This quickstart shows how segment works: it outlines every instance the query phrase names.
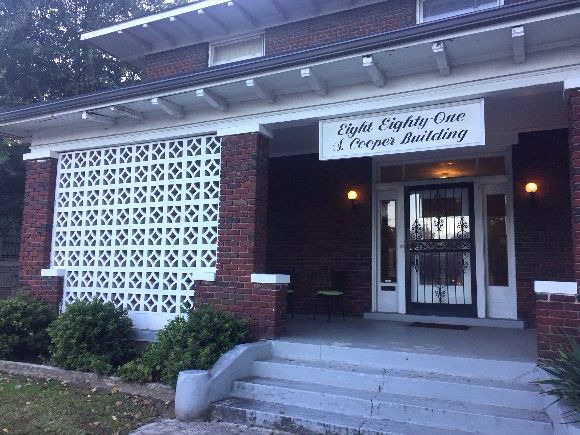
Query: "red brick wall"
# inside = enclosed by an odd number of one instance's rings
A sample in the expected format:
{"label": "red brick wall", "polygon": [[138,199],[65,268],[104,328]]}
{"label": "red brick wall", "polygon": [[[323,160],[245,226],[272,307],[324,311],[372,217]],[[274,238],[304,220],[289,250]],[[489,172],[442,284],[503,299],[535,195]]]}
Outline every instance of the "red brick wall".
{"label": "red brick wall", "polygon": [[[358,37],[367,36],[416,24],[416,0],[391,0],[372,5],[337,13],[266,29],[265,34],[267,55],[287,53],[315,46],[328,44]],[[181,73],[198,71],[207,68],[209,47],[208,43],[203,43],[159,53],[152,54],[145,57],[144,78],[150,80],[166,77]]]}
{"label": "red brick wall", "polygon": [[557,355],[558,349],[568,343],[567,335],[575,338],[580,344],[580,303],[576,296],[537,294],[537,318],[538,348],[540,360],[547,360]]}
{"label": "red brick wall", "polygon": [[572,228],[574,248],[574,262],[575,278],[576,282],[580,282],[580,90],[571,91],[569,103],[569,136],[568,138],[569,144],[571,175],[570,183],[572,194]]}
{"label": "red brick wall", "polygon": [[272,338],[282,335],[285,325],[286,301],[286,286],[280,285],[251,284],[251,273],[266,273],[266,231],[268,203],[268,139],[258,134],[247,134],[236,136],[222,137],[220,211],[218,234],[218,253],[216,281],[201,283],[196,287],[196,298],[232,312],[240,317],[248,318],[254,338]]}
{"label": "red brick wall", "polygon": [[[315,290],[329,285],[331,269],[347,271],[346,311],[347,315],[359,316],[371,309],[372,223],[371,202],[372,168],[370,159],[356,159],[320,162],[317,155],[275,158],[270,160],[270,186],[268,218],[268,271],[291,273],[295,311],[301,313],[313,313],[315,300]],[[345,196],[351,188],[356,188],[360,195],[359,207],[354,211]],[[326,313],[326,305],[320,311]]]}
{"label": "red brick wall", "polygon": [[52,237],[52,227],[56,181],[57,159],[46,159],[44,160],[34,160],[26,162],[25,200],[24,204],[20,251],[20,282],[24,289],[32,296],[55,305],[59,304],[62,297],[63,284],[61,278],[41,278],[41,269],[50,267],[50,261]]}
{"label": "red brick wall", "polygon": [[[269,28],[265,30],[266,55],[275,55],[293,52],[309,48],[377,34],[406,27],[416,25],[417,5],[416,0],[389,0],[375,4]],[[208,43],[203,43],[145,56],[144,77],[147,80],[157,79],[181,73],[199,71],[208,67]],[[530,0],[506,0],[506,5],[524,2]]]}
{"label": "red brick wall", "polygon": [[391,0],[350,10],[266,29],[266,54],[281,54],[321,45],[325,45],[333,43],[371,35],[410,26],[416,24],[416,0]]}
{"label": "red brick wall", "polygon": [[[573,281],[572,242],[570,227],[570,186],[568,144],[568,135],[566,130],[554,130],[520,135],[519,144],[513,147],[514,205],[518,316],[523,319],[532,327],[535,322],[535,297],[533,286],[535,280],[556,281]],[[539,184],[535,200],[531,201],[524,187],[530,180]]]}
{"label": "red brick wall", "polygon": [[209,43],[203,43],[145,56],[144,75],[144,80],[152,80],[170,76],[185,72],[190,72],[199,71],[207,68],[208,64]]}

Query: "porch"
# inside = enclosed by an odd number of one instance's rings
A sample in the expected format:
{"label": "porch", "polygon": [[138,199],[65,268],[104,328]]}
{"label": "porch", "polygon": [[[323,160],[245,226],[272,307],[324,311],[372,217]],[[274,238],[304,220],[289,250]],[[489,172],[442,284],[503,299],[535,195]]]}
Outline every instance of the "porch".
{"label": "porch", "polygon": [[517,329],[475,326],[464,329],[450,329],[442,325],[430,327],[414,326],[410,323],[360,319],[362,318],[333,319],[329,322],[321,318],[314,320],[308,316],[298,316],[293,319],[288,319],[287,332],[279,340],[285,342],[341,347],[352,349],[365,349],[411,353],[490,360],[535,363],[538,355],[535,329]]}
{"label": "porch", "polygon": [[232,390],[227,398],[214,402],[210,409],[214,418],[234,422],[252,421],[258,426],[301,433],[380,434],[386,433],[429,434],[473,433],[500,434],[518,433],[549,435],[554,433],[553,423],[546,411],[547,399],[540,394],[540,387],[529,382],[545,376],[535,363],[535,334],[532,330],[473,327],[467,330],[451,330],[420,328],[401,323],[355,319],[325,321],[302,317],[289,321],[287,334],[278,340],[262,342],[253,360],[246,355],[236,368],[236,373],[241,373],[245,361],[248,367],[241,377],[234,380]]}

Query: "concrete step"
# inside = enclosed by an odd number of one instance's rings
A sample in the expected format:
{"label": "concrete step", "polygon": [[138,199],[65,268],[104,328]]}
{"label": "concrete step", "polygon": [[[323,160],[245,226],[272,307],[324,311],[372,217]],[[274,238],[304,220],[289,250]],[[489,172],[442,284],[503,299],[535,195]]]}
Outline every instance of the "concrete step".
{"label": "concrete step", "polygon": [[476,434],[471,432],[436,428],[420,425],[359,416],[353,416],[289,405],[276,403],[237,398],[231,398],[212,404],[212,417],[219,420],[235,423],[250,423],[262,427],[304,435],[318,434],[357,435],[461,435]]}
{"label": "concrete step", "polygon": [[467,403],[502,406],[533,411],[543,411],[545,407],[544,397],[540,395],[540,388],[527,382],[512,382],[493,379],[469,378],[442,374],[393,369],[383,369],[335,362],[290,360],[284,359],[271,359],[260,361],[255,361],[253,365],[253,374],[258,377],[327,385],[376,392],[382,389],[395,394],[425,397],[452,401],[459,397]]}
{"label": "concrete step", "polygon": [[234,382],[232,397],[285,405],[298,404],[303,408],[348,415],[355,417],[366,416],[378,419],[408,423],[443,429],[460,430],[467,428],[478,433],[493,434],[511,434],[517,432],[529,435],[547,435],[553,433],[552,425],[549,418],[545,413],[497,406],[468,403],[456,401],[392,394],[386,384],[381,391],[367,391],[310,383],[264,378],[250,378]]}
{"label": "concrete step", "polygon": [[538,370],[535,362],[509,361],[490,360],[479,358],[470,358],[427,353],[394,351],[376,349],[358,348],[346,346],[332,345],[308,344],[278,340],[272,342],[274,358],[282,359],[334,362],[346,364],[359,365],[381,369],[392,369],[431,373],[470,378],[492,379],[513,382],[525,382],[538,379]]}

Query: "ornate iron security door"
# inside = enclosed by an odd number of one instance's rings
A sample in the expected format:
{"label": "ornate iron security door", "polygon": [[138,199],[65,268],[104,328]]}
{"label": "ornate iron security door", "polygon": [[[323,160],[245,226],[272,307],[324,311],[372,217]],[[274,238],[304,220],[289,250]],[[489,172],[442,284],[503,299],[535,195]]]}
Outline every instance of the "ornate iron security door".
{"label": "ornate iron security door", "polygon": [[406,212],[407,312],[417,314],[431,314],[465,316],[476,316],[476,291],[473,222],[473,185],[468,183],[406,188]]}

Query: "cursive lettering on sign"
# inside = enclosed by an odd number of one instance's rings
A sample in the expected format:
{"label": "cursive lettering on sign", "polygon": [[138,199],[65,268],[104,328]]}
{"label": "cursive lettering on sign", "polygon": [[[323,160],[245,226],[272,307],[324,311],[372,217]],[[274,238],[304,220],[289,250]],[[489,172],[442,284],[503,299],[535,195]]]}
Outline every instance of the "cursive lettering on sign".
{"label": "cursive lettering on sign", "polygon": [[409,152],[467,146],[485,145],[484,100],[477,100],[431,107],[410,109],[341,120],[320,121],[320,159],[332,159]]}

